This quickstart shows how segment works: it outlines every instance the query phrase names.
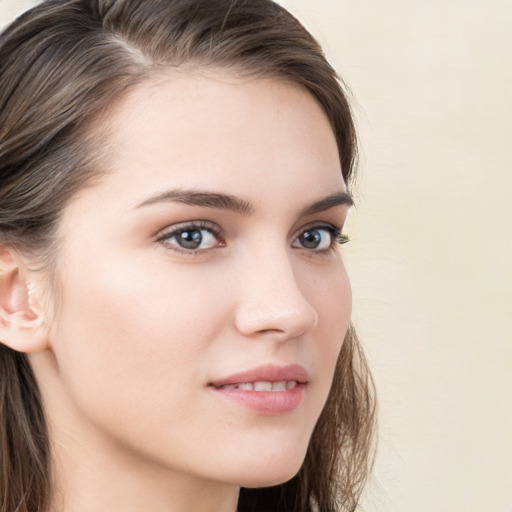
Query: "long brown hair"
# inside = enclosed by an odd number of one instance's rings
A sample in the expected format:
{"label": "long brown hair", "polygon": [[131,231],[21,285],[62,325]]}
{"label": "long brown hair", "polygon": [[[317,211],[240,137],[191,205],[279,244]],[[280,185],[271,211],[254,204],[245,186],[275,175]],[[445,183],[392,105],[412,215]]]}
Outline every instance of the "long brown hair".
{"label": "long brown hair", "polygon": [[[52,242],[60,214],[71,196],[99,173],[102,143],[94,138],[94,128],[117,100],[163,67],[220,67],[237,73],[273,77],[305,87],[325,110],[336,136],[344,180],[349,183],[357,160],[356,137],[351,111],[341,82],[325,58],[317,42],[292,15],[270,0],[47,0],[18,18],[0,37],[0,244],[34,255],[44,264],[51,264]],[[375,411],[373,384],[355,332],[350,327],[341,350],[328,400],[314,431],[303,466],[293,479],[275,487],[240,490],[239,512],[329,512],[354,510],[370,466]],[[26,356],[0,344],[0,509],[4,512],[46,512],[51,498],[49,441],[40,394]]]}

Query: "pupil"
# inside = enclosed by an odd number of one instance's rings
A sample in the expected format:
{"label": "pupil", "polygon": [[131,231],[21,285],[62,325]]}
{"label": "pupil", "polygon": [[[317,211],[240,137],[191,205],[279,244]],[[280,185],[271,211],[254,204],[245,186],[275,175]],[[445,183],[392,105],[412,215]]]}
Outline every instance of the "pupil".
{"label": "pupil", "polygon": [[321,234],[317,231],[306,231],[300,236],[300,240],[303,247],[312,249],[317,248],[321,241]]}
{"label": "pupil", "polygon": [[191,230],[189,231],[184,231],[179,234],[178,241],[180,246],[187,249],[195,249],[199,247],[202,241],[203,237],[199,230]]}

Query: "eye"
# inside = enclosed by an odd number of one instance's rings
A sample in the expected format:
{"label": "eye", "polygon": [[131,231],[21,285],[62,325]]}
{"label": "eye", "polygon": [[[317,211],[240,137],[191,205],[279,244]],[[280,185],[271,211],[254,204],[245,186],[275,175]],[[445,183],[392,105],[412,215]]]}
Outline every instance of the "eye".
{"label": "eye", "polygon": [[339,229],[331,225],[323,225],[319,226],[313,226],[308,228],[301,232],[297,238],[293,241],[292,246],[298,248],[305,249],[316,252],[326,252],[333,248],[335,243],[343,244],[349,241],[349,239],[347,235],[341,233]]}
{"label": "eye", "polygon": [[218,228],[203,222],[197,223],[184,224],[172,227],[164,232],[159,238],[158,241],[171,246],[175,249],[186,252],[201,251],[210,249],[223,245],[219,238],[220,234]]}

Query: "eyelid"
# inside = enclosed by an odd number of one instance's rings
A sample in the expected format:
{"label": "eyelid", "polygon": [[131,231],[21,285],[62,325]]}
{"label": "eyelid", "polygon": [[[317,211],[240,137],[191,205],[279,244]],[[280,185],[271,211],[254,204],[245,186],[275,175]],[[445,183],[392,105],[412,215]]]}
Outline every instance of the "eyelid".
{"label": "eyelid", "polygon": [[189,221],[185,221],[172,224],[158,231],[156,235],[157,240],[169,237],[169,235],[182,231],[188,228],[205,229],[212,231],[214,234],[221,231],[218,225],[210,221],[202,220],[191,220]]}

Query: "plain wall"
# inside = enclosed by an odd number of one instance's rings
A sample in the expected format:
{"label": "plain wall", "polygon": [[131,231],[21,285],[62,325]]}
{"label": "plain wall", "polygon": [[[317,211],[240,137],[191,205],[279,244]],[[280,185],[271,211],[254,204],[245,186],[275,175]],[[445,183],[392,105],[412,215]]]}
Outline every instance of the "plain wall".
{"label": "plain wall", "polygon": [[[354,319],[366,348],[379,391],[379,440],[375,468],[361,508],[366,512],[512,512],[512,200],[512,3],[508,0],[389,0],[290,0],[282,2],[320,38],[330,59],[353,90],[361,141],[360,175],[354,191],[358,203],[348,223],[352,242],[344,249],[354,291]],[[34,2],[19,0],[0,0],[0,26]]]}

